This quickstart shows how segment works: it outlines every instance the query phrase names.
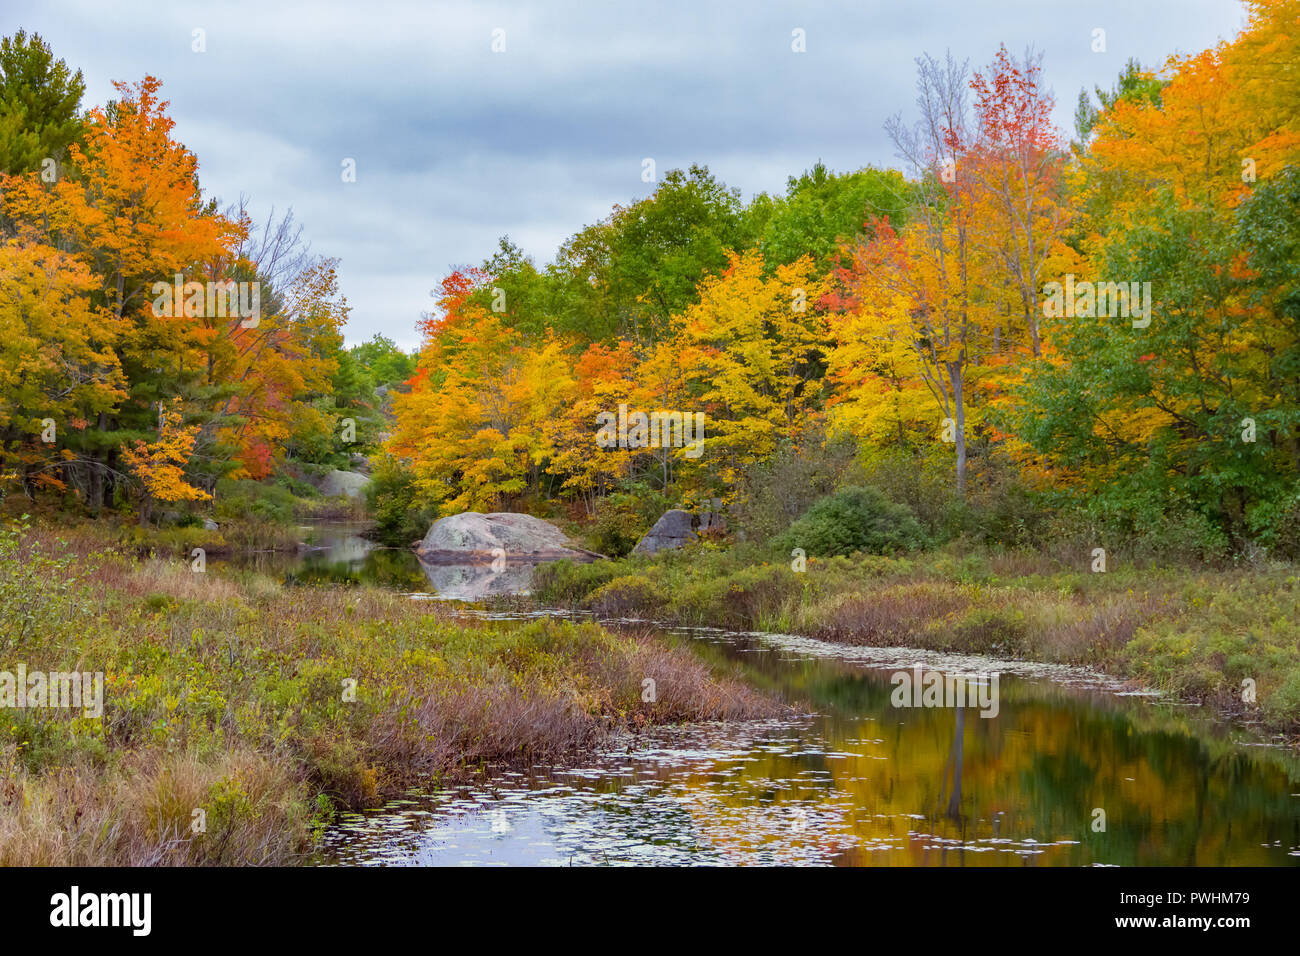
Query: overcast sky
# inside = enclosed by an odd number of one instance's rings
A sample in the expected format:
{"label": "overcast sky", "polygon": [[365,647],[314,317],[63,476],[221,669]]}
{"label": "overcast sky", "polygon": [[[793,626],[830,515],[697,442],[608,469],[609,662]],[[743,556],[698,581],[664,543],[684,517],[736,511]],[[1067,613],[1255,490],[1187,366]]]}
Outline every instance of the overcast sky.
{"label": "overcast sky", "polygon": [[[1017,54],[1030,42],[1044,53],[1045,76],[1057,95],[1058,122],[1068,131],[1080,86],[1110,86],[1129,56],[1157,65],[1171,52],[1193,53],[1233,35],[1244,23],[1243,7],[1234,0],[1002,0],[854,0],[820,3],[672,0],[515,3],[332,0],[300,4],[118,0],[0,0],[0,33],[39,32],[87,82],[86,105],[103,104],[113,93],[111,82],[157,75],[177,123],[176,136],[198,155],[203,190],[227,203],[248,194],[255,214],[292,206],[316,253],[340,257],[343,289],[353,309],[346,336],[352,344],[381,332],[408,348],[419,344],[414,322],[433,305],[429,292],[454,264],[480,263],[506,233],[543,266],[568,235],[654,188],[641,180],[642,159],[652,157],[660,172],[699,161],[745,195],[784,190],[785,180],[821,159],[835,171],[896,163],[881,124],[896,111],[911,117],[916,55],[951,50],[977,67],[988,62],[1001,41]],[[356,159],[356,183],[341,181],[343,159]],[[1105,29],[1106,52],[1093,53],[1093,30]],[[806,34],[806,53],[791,51],[794,29]],[[193,52],[195,29],[205,30],[206,52]],[[504,31],[504,52],[492,52],[494,29]]]}

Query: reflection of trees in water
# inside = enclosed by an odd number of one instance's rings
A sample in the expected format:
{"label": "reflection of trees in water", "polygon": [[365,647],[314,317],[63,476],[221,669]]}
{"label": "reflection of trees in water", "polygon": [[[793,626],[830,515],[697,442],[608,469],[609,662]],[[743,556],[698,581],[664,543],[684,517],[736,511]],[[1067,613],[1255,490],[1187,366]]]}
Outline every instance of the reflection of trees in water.
{"label": "reflection of trees in water", "polygon": [[[1168,709],[1128,698],[1068,690],[1050,682],[1003,679],[997,718],[943,708],[892,708],[890,674],[832,660],[784,660],[751,641],[734,645],[694,642],[704,657],[717,665],[740,670],[751,683],[783,692],[802,709],[826,715],[808,728],[825,739],[795,755],[754,751],[743,765],[722,776],[701,772],[689,781],[724,806],[804,805],[811,819],[852,808],[844,819],[861,848],[838,856],[842,862],[935,864],[959,859],[932,840],[907,838],[913,814],[923,814],[934,837],[964,841],[1006,839],[1021,844],[978,853],[957,851],[963,865],[1078,864],[1101,862],[1129,865],[1256,865],[1300,862],[1283,854],[1300,843],[1300,780],[1293,761],[1280,752],[1245,750],[1183,708]],[[1093,808],[1107,812],[1107,832],[1092,832]],[[821,790],[809,790],[809,781],[824,773],[829,779]],[[891,841],[896,848],[881,857],[870,849]],[[1007,849],[1044,850],[1024,857]],[[1281,839],[1282,851],[1260,846]],[[802,838],[817,841],[815,826]],[[846,755],[829,760],[822,751]]]}
{"label": "reflection of trees in water", "polygon": [[284,579],[287,584],[314,585],[363,584],[406,592],[425,590],[427,582],[414,553],[399,549],[375,549],[367,552],[361,560],[352,562],[331,560],[328,554],[311,554],[286,560],[282,566]]}
{"label": "reflection of trees in water", "polygon": [[940,802],[942,802],[944,791],[947,787],[950,773],[952,778],[952,789],[946,809],[946,815],[955,820],[960,820],[961,791],[965,724],[965,708],[957,707],[954,714],[955,728],[949,758],[944,770],[943,782],[940,792]]}

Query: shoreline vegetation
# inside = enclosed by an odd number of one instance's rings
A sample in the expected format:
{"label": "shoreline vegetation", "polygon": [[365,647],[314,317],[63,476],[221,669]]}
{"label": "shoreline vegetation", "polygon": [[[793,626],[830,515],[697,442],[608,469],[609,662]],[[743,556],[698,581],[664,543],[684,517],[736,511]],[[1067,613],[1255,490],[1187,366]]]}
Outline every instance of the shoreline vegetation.
{"label": "shoreline vegetation", "polygon": [[640,618],[665,624],[793,634],[849,645],[902,646],[1038,662],[1088,666],[1181,701],[1208,705],[1224,716],[1285,735],[1293,746],[1300,728],[1300,568],[1280,562],[1253,567],[1200,567],[1120,566],[1102,574],[1067,566],[1058,558],[1030,552],[993,552],[956,546],[907,556],[859,555],[807,559],[801,573],[767,549],[739,546],[724,552],[699,546],[680,552],[579,565],[563,562],[540,566],[533,575],[532,599],[544,605],[589,610],[598,618]]}
{"label": "shoreline vegetation", "polygon": [[[119,542],[110,523],[58,529],[44,522],[0,534],[0,591],[13,610],[0,637],[7,661],[24,661],[28,670],[104,670],[104,719],[53,709],[4,710],[0,725],[0,865],[191,865],[300,864],[311,861],[318,833],[342,810],[373,807],[414,787],[452,784],[492,770],[581,754],[617,732],[658,724],[793,714],[788,705],[627,623],[458,619],[446,606],[373,587],[290,587],[246,569],[195,575],[186,562],[143,555]],[[774,545],[702,543],[650,557],[541,564],[534,573],[529,605],[572,607],[606,618],[790,633],[846,644],[900,646],[1087,666],[1295,739],[1300,666],[1300,576],[1290,563],[1164,567],[1119,561],[1103,575],[1066,564],[1069,547],[1055,555],[974,548],[959,541],[926,552],[806,558],[801,572],[781,560]],[[1256,683],[1257,705],[1242,704],[1244,679]],[[655,680],[655,701],[642,700],[644,679]]]}
{"label": "shoreline vegetation", "polygon": [[[0,865],[225,865],[309,863],[316,833],[340,810],[373,806],[414,786],[456,782],[486,769],[552,759],[596,745],[610,733],[658,723],[776,716],[788,709],[727,675],[714,675],[687,650],[669,648],[649,635],[617,635],[595,624],[556,620],[466,622],[439,605],[374,588],[285,588],[268,576],[245,572],[194,574],[187,564],[69,545],[55,529],[0,532],[0,589],[10,611],[0,632],[5,661],[24,661],[28,669],[104,671],[103,718],[85,719],[80,711],[39,708],[0,710]],[[654,680],[653,700],[644,699],[645,679]]]}
{"label": "shoreline vegetation", "polygon": [[[1085,665],[1180,700],[1208,704],[1223,716],[1294,738],[1300,712],[1300,575],[1292,564],[1148,566],[1118,559],[1105,574],[1063,563],[1067,552],[998,552],[957,541],[927,551],[781,560],[782,537],[763,544],[700,542],[679,551],[587,563],[551,562],[534,570],[531,596],[504,601],[592,611],[599,622],[462,620],[445,606],[376,587],[294,587],[262,573],[232,568],[199,575],[183,560],[144,554],[111,523],[56,527],[43,520],[0,533],[0,591],[13,611],[0,634],[6,657],[35,670],[104,671],[103,718],[54,709],[0,710],[0,865],[214,865],[310,863],[320,834],[340,811],[374,807],[411,789],[467,782],[477,774],[580,755],[617,733],[656,724],[763,718],[794,713],[788,704],[623,619],[795,634],[851,645],[902,646],[1038,662]],[[158,554],[177,555],[166,529],[153,529]],[[1257,704],[1242,703],[1242,681],[1255,683]],[[654,680],[654,701],[643,699],[645,678]]]}

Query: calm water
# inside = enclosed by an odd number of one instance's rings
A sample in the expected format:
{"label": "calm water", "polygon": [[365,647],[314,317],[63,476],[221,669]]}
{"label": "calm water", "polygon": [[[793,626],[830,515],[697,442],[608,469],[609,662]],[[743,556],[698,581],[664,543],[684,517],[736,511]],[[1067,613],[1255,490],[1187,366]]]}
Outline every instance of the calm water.
{"label": "calm water", "polygon": [[408,550],[381,547],[361,535],[366,525],[357,523],[337,523],[300,527],[300,540],[307,547],[297,552],[261,552],[214,556],[209,558],[209,564],[250,568],[282,576],[287,583],[306,585],[330,585],[354,583],[366,583],[407,592],[424,590],[429,586],[414,553]]}
{"label": "calm water", "polygon": [[[1098,674],[896,649],[849,648],[793,637],[676,629],[662,635],[796,704],[805,715],[796,719],[665,728],[612,740],[605,751],[563,766],[534,767],[529,773],[499,773],[469,786],[413,795],[372,812],[349,815],[327,835],[322,862],[349,864],[450,865],[709,864],[954,865],[1294,865],[1300,863],[1300,759],[1241,728],[1229,728],[1200,709],[1130,694]],[[431,579],[409,553],[376,551],[340,542],[339,550],[308,555],[284,572],[302,583],[352,577],[428,594],[449,581],[452,594],[477,587],[477,572]],[[947,673],[1000,672],[997,716],[981,717],[976,709],[893,707],[890,675],[918,664]]]}
{"label": "calm water", "polygon": [[225,556],[216,560],[231,565],[254,568],[283,576],[287,583],[309,585],[369,584],[442,600],[473,601],[526,593],[534,564],[511,563],[502,572],[494,572],[490,565],[423,565],[409,549],[381,547],[363,536],[364,524],[338,523],[301,527],[304,548],[296,552],[264,552]]}

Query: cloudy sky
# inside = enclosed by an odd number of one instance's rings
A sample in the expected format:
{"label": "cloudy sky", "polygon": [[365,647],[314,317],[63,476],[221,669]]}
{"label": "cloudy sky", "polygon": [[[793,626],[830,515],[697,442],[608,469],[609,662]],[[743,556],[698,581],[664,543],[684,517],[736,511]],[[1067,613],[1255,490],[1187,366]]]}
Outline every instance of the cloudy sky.
{"label": "cloudy sky", "polygon": [[[1110,85],[1129,56],[1157,65],[1171,52],[1195,52],[1236,33],[1245,15],[1236,0],[921,0],[802,2],[679,0],[510,3],[347,0],[305,3],[102,0],[3,0],[0,32],[37,31],[87,80],[86,105],[106,102],[114,81],[158,76],[177,122],[176,135],[198,155],[203,189],[225,202],[247,194],[256,215],[291,206],[317,253],[340,257],[344,291],[353,309],[347,332],[351,344],[381,332],[408,348],[418,344],[414,323],[432,304],[429,292],[452,265],[481,262],[505,233],[543,265],[568,235],[654,188],[641,179],[642,159],[653,158],[660,172],[699,161],[744,195],[784,189],[785,179],[821,159],[834,170],[897,164],[881,124],[896,111],[911,117],[916,55],[951,50],[977,67],[988,62],[1001,41],[1016,53],[1030,44],[1043,51],[1046,78],[1057,94],[1059,123],[1068,130],[1080,86]],[[793,30],[805,31],[806,53],[792,52]],[[356,162],[356,183],[341,181],[346,158]],[[1092,52],[1095,29],[1105,30],[1105,52]],[[202,29],[206,50],[195,53],[195,30]]]}

